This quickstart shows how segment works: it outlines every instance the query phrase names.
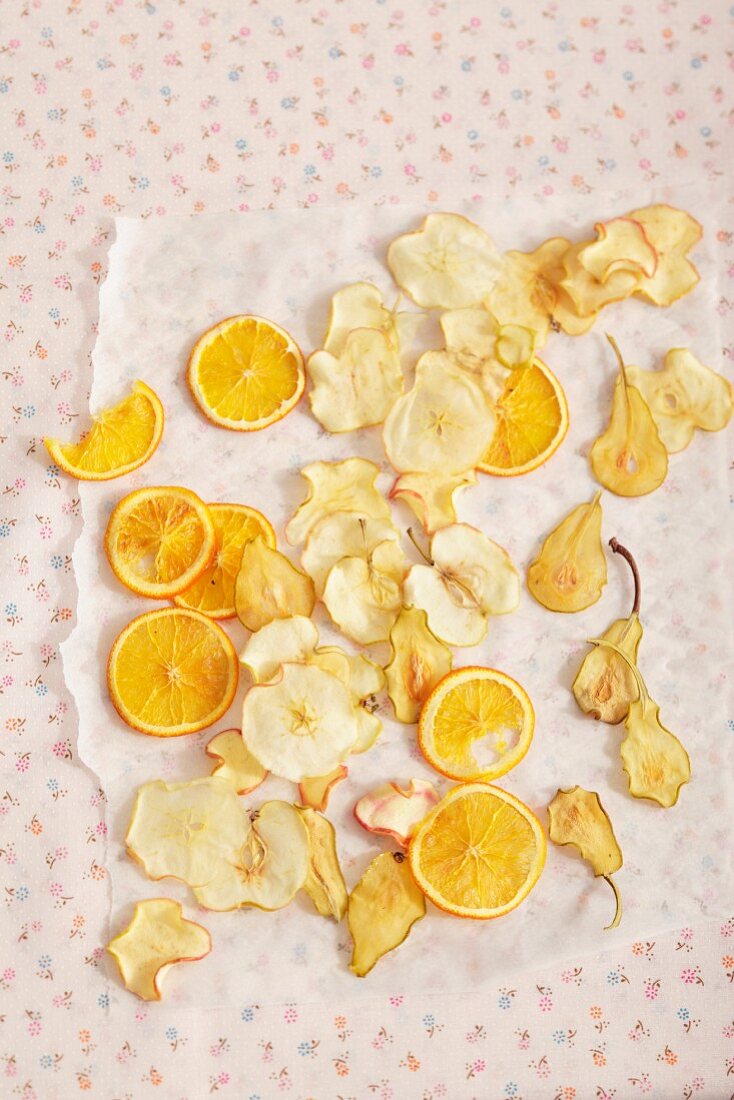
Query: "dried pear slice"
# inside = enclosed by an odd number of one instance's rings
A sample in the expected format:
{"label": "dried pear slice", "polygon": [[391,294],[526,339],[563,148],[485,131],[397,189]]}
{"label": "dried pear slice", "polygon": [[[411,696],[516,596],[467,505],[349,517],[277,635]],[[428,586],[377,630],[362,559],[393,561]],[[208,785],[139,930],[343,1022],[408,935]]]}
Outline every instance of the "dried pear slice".
{"label": "dried pear slice", "polygon": [[412,510],[421,524],[426,534],[432,534],[439,529],[457,522],[457,516],[454,500],[455,492],[477,483],[477,471],[473,468],[450,476],[422,473],[404,473],[397,478],[388,494],[390,498],[404,501]]}
{"label": "dried pear slice", "polygon": [[406,847],[415,829],[423,819],[438,803],[441,797],[429,781],[411,778],[404,789],[396,782],[388,782],[371,791],[358,800],[354,807],[354,815],[359,824],[368,831],[391,837],[402,847]]}
{"label": "dried pear slice", "polygon": [[620,647],[604,639],[591,639],[590,643],[610,648],[628,664],[636,679],[639,695],[630,705],[625,725],[627,736],[619,747],[624,769],[628,776],[630,793],[633,797],[649,799],[668,809],[677,803],[681,786],[690,781],[691,775],[690,759],[680,740],[660,722],[658,705],[651,699],[638,668]]}
{"label": "dried pear slice", "polygon": [[389,697],[398,720],[407,723],[416,723],[425,700],[435,686],[452,668],[452,651],[430,631],[425,610],[414,607],[403,607],[390,632],[391,657],[385,669]]}
{"label": "dried pear slice", "polygon": [[353,698],[348,689],[333,675],[309,664],[284,663],[277,679],[267,684],[253,685],[246,694],[243,702],[242,735],[247,747],[261,764],[274,774],[298,783],[306,777],[325,774],[341,764],[354,745],[359,733]]}
{"label": "dried pear slice", "polygon": [[615,272],[624,271],[630,272],[636,277],[640,274],[652,279],[657,269],[657,253],[648,239],[642,223],[628,217],[620,217],[595,224],[598,241],[585,244],[578,253],[578,263],[599,282],[605,284]]}
{"label": "dried pear slice", "polygon": [[668,454],[659,434],[650,409],[640,391],[629,383],[624,362],[616,342],[608,333],[607,338],[614,350],[619,363],[620,372],[615,387],[610,422],[604,433],[595,441],[590,453],[590,462],[595,477],[604,487],[621,496],[636,497],[648,494],[658,488],[664,481],[668,468]]}
{"label": "dried pear slice", "polygon": [[551,611],[571,613],[586,609],[598,600],[607,581],[606,561],[601,541],[602,512],[599,491],[591,502],[577,506],[555,527],[545,539],[539,555],[529,566],[527,581],[529,590],[536,600]]}
{"label": "dried pear slice", "polygon": [[307,807],[296,807],[307,830],[309,845],[309,866],[307,878],[303,888],[311,899],[318,913],[323,916],[330,917],[339,922],[346,913],[348,904],[348,893],[338,860],[335,830],[330,821],[315,809]]}
{"label": "dried pear slice", "polygon": [[628,382],[639,389],[648,404],[662,441],[668,453],[676,453],[686,448],[692,439],[696,428],[707,431],[719,431],[727,425],[734,409],[734,388],[726,378],[701,362],[686,348],[673,348],[666,353],[662,370],[643,370],[635,366],[627,366]]}
{"label": "dried pear slice", "polygon": [[640,222],[648,239],[658,254],[657,267],[653,277],[643,277],[634,293],[657,306],[668,306],[693,289],[700,279],[697,269],[687,258],[686,254],[701,238],[703,230],[699,222],[686,212],[665,204],[655,204],[650,206],[633,210],[627,216]]}
{"label": "dried pear slice", "polygon": [[235,604],[237,617],[248,630],[255,632],[274,620],[300,615],[308,617],[313,610],[316,597],[311,579],[295,567],[283,554],[267,545],[260,536],[245,545],[235,587]]}
{"label": "dried pear slice", "polygon": [[569,789],[559,789],[548,807],[550,840],[561,846],[570,845],[576,847],[582,858],[589,863],[596,877],[603,877],[610,885],[615,895],[616,909],[613,919],[605,930],[617,927],[622,915],[621,896],[611,876],[623,866],[623,857],[615,836],[611,822],[600,801],[598,794],[587,790],[577,785]]}
{"label": "dried pear slice", "polygon": [[182,907],[179,902],[166,898],[155,898],[137,902],[130,924],[107,944],[107,950],[115,960],[126,988],[145,1001],[161,1000],[161,982],[168,969],[177,963],[198,961],[211,951],[211,937],[204,927],[183,917]]}
{"label": "dried pear slice", "polygon": [[391,520],[390,507],[374,484],[380,470],[373,462],[360,458],[349,458],[338,462],[314,462],[302,469],[301,474],[309,484],[309,492],[306,500],[301,503],[286,526],[286,539],[292,545],[299,545],[305,541],[311,529],[326,516],[338,511],[356,512],[364,516],[380,519]]}
{"label": "dried pear slice", "polygon": [[402,602],[402,582],[407,570],[407,561],[400,546],[395,541],[386,541],[377,545],[367,558],[359,557],[344,557],[333,566],[328,575],[324,589],[322,599],[332,619],[346,635],[361,644],[367,645],[387,639]]}
{"label": "dried pear slice", "polygon": [[374,858],[350,895],[348,909],[348,923],[354,946],[349,969],[359,977],[364,977],[383,956],[405,941],[414,923],[425,915],[425,897],[415,882],[408,862],[402,854],[385,852]]}
{"label": "dried pear slice", "polygon": [[329,571],[343,557],[362,557],[366,560],[380,543],[391,540],[398,542],[398,533],[390,518],[375,518],[352,511],[337,511],[326,516],[313,526],[309,533],[302,553],[301,564],[313,581],[317,595],[321,598]]}
{"label": "dried pear slice", "polygon": [[217,867],[210,880],[193,891],[197,899],[204,908],[217,911],[227,911],[245,906],[251,906],[269,911],[282,908],[289,903],[306,882],[309,870],[309,844],[307,830],[297,809],[289,803],[271,799],[250,815],[248,834],[236,857]]}
{"label": "dried pear slice", "polygon": [[[619,724],[627,715],[630,703],[638,696],[636,681],[628,665],[613,652],[598,646],[592,649],[584,659],[572,686],[572,691],[580,709],[595,719],[611,724]],[[643,629],[639,619],[640,591],[639,573],[634,559],[628,550],[613,537],[609,542],[612,551],[621,555],[629,564],[633,574],[635,589],[632,609],[628,618],[615,620],[601,637],[605,640],[619,645],[635,664]]]}
{"label": "dried pear slice", "polygon": [[318,630],[312,620],[302,615],[296,615],[275,620],[262,627],[250,636],[240,656],[240,661],[249,671],[255,683],[264,683],[273,679],[283,663],[304,663],[309,661],[315,650],[319,639]]}
{"label": "dried pear slice", "polygon": [[376,329],[358,328],[348,334],[344,347],[337,358],[326,350],[315,351],[308,360],[307,369],[312,385],[309,398],[313,415],[326,430],[335,433],[348,432],[382,423],[393,404],[403,391],[403,376],[397,351],[393,349],[384,333]]}
{"label": "dried pear slice", "polygon": [[324,811],[327,806],[332,789],[348,776],[348,769],[342,764],[323,776],[305,778],[298,784],[299,796],[301,803],[318,811]]}
{"label": "dried pear slice", "polygon": [[356,329],[366,328],[379,330],[386,336],[391,347],[398,353],[411,342],[416,328],[423,320],[423,314],[399,311],[396,306],[389,310],[384,304],[384,296],[379,288],[368,282],[359,282],[339,288],[332,297],[329,323],[323,348],[334,356],[340,356],[350,333]]}
{"label": "dried pear slice", "polygon": [[223,778],[211,776],[172,784],[157,780],[142,785],[137,793],[126,837],[127,852],[132,858],[141,863],[148,877],[155,880],[173,876],[193,887],[209,882],[216,867],[225,863],[239,851],[249,832],[249,825],[233,785]]}
{"label": "dried pear slice", "polygon": [[489,294],[496,282],[501,269],[501,256],[489,235],[478,226],[460,215],[451,213],[428,214],[420,230],[397,237],[388,248],[387,263],[395,281],[417,304],[426,308],[460,308],[478,304]]}
{"label": "dried pear slice", "polygon": [[240,795],[246,794],[257,788],[264,781],[268,773],[246,748],[239,729],[230,729],[217,734],[205,746],[206,754],[219,762],[213,770],[211,774],[225,779],[232,784]]}

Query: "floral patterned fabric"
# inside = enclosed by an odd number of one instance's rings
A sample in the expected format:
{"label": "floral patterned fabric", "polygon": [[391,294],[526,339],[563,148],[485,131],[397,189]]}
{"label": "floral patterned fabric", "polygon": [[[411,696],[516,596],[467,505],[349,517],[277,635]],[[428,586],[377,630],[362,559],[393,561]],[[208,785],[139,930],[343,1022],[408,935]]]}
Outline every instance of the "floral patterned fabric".
{"label": "floral patterned fabric", "polygon": [[[4,350],[0,420],[3,502],[0,506],[2,782],[0,852],[4,931],[0,945],[0,1095],[42,1100],[85,1092],[109,1100],[155,1096],[192,1100],[214,1093],[253,1100],[273,1097],[574,1100],[590,1097],[728,1098],[734,1091],[734,920],[705,923],[493,987],[488,958],[487,994],[440,998],[388,996],[327,1006],[253,1004],[246,990],[224,1027],[171,1000],[150,1007],[123,995],[110,1006],[101,945],[108,939],[108,880],[101,853],[107,828],[104,795],[77,759],[75,710],[60,673],[59,646],[73,623],[76,594],[70,554],[79,530],[79,491],[50,464],[41,442],[44,434],[68,436],[86,412],[99,290],[113,233],[111,213],[147,218],[233,209],[409,202],[439,209],[446,195],[573,196],[683,182],[723,188],[732,116],[730,49],[734,16],[728,4],[577,2],[482,4],[318,0],[279,6],[133,0],[7,0],[0,4],[1,245]],[[723,370],[730,361],[734,225],[722,202],[718,310],[724,329]]]}

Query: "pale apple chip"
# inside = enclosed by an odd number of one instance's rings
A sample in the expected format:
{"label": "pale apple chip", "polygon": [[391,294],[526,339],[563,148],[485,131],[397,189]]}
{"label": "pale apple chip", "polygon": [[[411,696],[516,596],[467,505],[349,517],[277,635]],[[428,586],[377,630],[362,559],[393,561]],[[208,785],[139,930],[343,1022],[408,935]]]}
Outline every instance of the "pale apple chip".
{"label": "pale apple chip", "polygon": [[477,305],[489,294],[496,282],[501,269],[501,256],[489,235],[479,227],[459,214],[436,213],[428,215],[419,230],[396,238],[388,248],[387,262],[396,283],[421,307],[451,309]]}
{"label": "pale apple chip", "polygon": [[333,918],[338,923],[346,913],[348,904],[348,893],[339,863],[336,846],[336,837],[334,827],[328,819],[314,809],[307,807],[297,807],[298,811],[306,828],[309,842],[309,866],[308,875],[303,888],[311,899],[319,915]]}
{"label": "pale apple chip", "polygon": [[255,632],[274,620],[298,615],[308,617],[313,610],[316,598],[311,579],[295,567],[282,553],[268,545],[260,536],[245,544],[235,586],[235,605],[237,617],[248,630]]}
{"label": "pale apple chip", "polygon": [[375,518],[355,512],[338,511],[324,517],[312,527],[307,538],[301,560],[302,567],[312,579],[317,595],[321,598],[329,571],[343,557],[362,557],[367,559],[379,544],[388,540],[398,541],[398,532],[389,517]]}
{"label": "pale apple chip", "polygon": [[366,559],[362,557],[345,557],[335,564],[328,574],[322,598],[333,621],[347,636],[364,645],[372,644],[386,639],[402,603],[402,583],[407,571],[408,563],[399,545],[390,539],[376,546]]}
{"label": "pale apple chip", "polygon": [[468,370],[477,371],[483,363],[493,359],[496,339],[499,326],[493,316],[485,308],[463,308],[443,312],[439,319],[446,346],[456,364]]}
{"label": "pale apple chip", "polygon": [[262,765],[274,774],[298,783],[306,777],[323,775],[335,768],[346,758],[357,740],[358,727],[353,698],[349,690],[336,677],[321,669],[307,664],[283,663],[278,679],[267,684],[253,685],[245,696],[243,705],[242,734],[245,744]]}
{"label": "pale apple chip", "polygon": [[314,654],[311,660],[338,677],[352,693],[358,729],[357,737],[350,754],[360,754],[371,748],[383,730],[382,722],[374,712],[377,705],[373,697],[384,687],[385,679],[384,672],[382,668],[361,654],[353,655],[346,653],[337,646],[320,647]]}
{"label": "pale apple chip", "polygon": [[408,862],[401,853],[384,852],[373,859],[349,896],[348,923],[354,946],[349,969],[359,977],[364,977],[383,956],[404,942],[415,922],[425,916],[425,898],[414,879]]}
{"label": "pale apple chip", "polygon": [[416,827],[438,803],[441,797],[431,782],[418,779],[409,779],[407,787],[403,788],[396,782],[385,783],[362,797],[354,806],[354,817],[368,831],[391,837],[402,847],[406,847]]}
{"label": "pale apple chip", "polygon": [[399,353],[409,345],[414,337],[417,327],[422,323],[424,314],[397,310],[397,305],[390,310],[385,306],[383,293],[379,288],[368,282],[358,282],[340,288],[332,297],[329,323],[324,342],[324,350],[338,357],[344,348],[349,334],[356,329],[366,328],[379,330],[386,336],[391,348]]}
{"label": "pale apple chip", "polygon": [[267,776],[267,772],[245,747],[239,729],[230,729],[215,735],[205,746],[206,754],[219,762],[213,770],[211,774],[225,779],[233,785],[240,795],[246,794],[257,788]]}
{"label": "pale apple chip", "polygon": [[390,499],[402,500],[411,508],[426,534],[433,534],[436,530],[456,522],[457,516],[454,500],[454,493],[477,483],[477,474],[475,469],[472,469],[443,478],[442,474],[406,473],[399,475],[392,487],[389,494]]}
{"label": "pale apple chip", "polygon": [[240,661],[249,671],[255,683],[264,683],[273,679],[283,663],[305,663],[310,659],[317,645],[319,637],[317,628],[311,619],[301,615],[294,616],[273,620],[251,635],[240,655]]}
{"label": "pale apple chip", "polygon": [[640,222],[648,239],[658,255],[657,267],[653,276],[642,278],[634,293],[657,306],[668,306],[693,289],[700,279],[697,269],[687,258],[687,254],[700,240],[703,232],[701,224],[686,212],[665,204],[655,204],[629,212],[627,216]]}
{"label": "pale apple chip", "polygon": [[417,723],[423,703],[434,687],[452,668],[452,651],[430,631],[425,611],[415,607],[407,608],[403,607],[390,632],[391,653],[389,662],[385,669],[388,693],[398,720],[407,723]]}
{"label": "pale apple chip", "polygon": [[269,911],[284,908],[305,884],[309,873],[309,840],[305,825],[297,809],[289,803],[272,799],[248,816],[249,830],[243,845],[235,857],[217,866],[209,882],[193,890],[197,900],[204,908],[217,911],[227,911],[245,906],[252,906]]}
{"label": "pale apple chip", "polygon": [[388,459],[397,472],[439,474],[446,477],[463,472],[476,466],[481,460],[494,434],[496,423],[494,411],[479,385],[464,371],[457,367],[445,351],[429,351],[422,355],[417,365],[413,388],[393,405],[384,425],[383,438]]}
{"label": "pale apple chip", "polygon": [[138,789],[126,837],[127,853],[142,865],[148,877],[155,880],[173,876],[195,888],[209,881],[217,867],[231,859],[238,853],[248,834],[249,824],[232,783],[217,775],[171,784],[158,780],[146,783]]}
{"label": "pale apple chip", "polygon": [[604,283],[598,280],[580,263],[580,255],[590,242],[582,242],[569,248],[563,258],[565,274],[559,285],[569,295],[576,313],[582,318],[592,317],[607,305],[628,298],[641,283],[643,276],[640,270],[632,267],[610,271]]}
{"label": "pale apple chip", "polygon": [[707,431],[719,431],[729,423],[734,405],[734,389],[726,378],[701,362],[686,348],[673,348],[666,353],[663,368],[659,370],[645,370],[633,365],[627,367],[628,382],[640,391],[648,405],[663,444],[669,453],[677,453],[689,445],[696,428]]}
{"label": "pale apple chip", "polygon": [[498,325],[519,325],[536,332],[536,348],[544,346],[549,332],[550,320],[556,301],[556,284],[560,277],[558,271],[561,260],[571,243],[561,236],[544,241],[534,252],[509,251],[504,255],[501,274],[484,304],[494,317]]}
{"label": "pale apple chip", "polygon": [[314,462],[302,469],[301,474],[309,484],[309,493],[306,499],[298,508],[286,526],[286,538],[291,545],[298,545],[304,542],[312,528],[324,517],[338,511],[355,512],[368,517],[390,520],[391,516],[388,504],[374,484],[380,470],[373,462],[360,458],[349,458],[338,462]]}
{"label": "pale apple chip", "polygon": [[495,344],[495,354],[501,365],[511,370],[527,367],[532,364],[537,344],[537,331],[519,324],[508,324],[500,327]]}
{"label": "pale apple chip", "polygon": [[403,391],[403,376],[397,351],[392,348],[385,334],[376,329],[358,328],[349,333],[338,357],[325,350],[315,351],[308,360],[307,369],[312,385],[309,398],[313,415],[325,429],[333,433],[347,432],[382,423],[393,404]]}
{"label": "pale apple chip", "polygon": [[598,222],[594,226],[598,241],[584,244],[577,254],[578,263],[600,283],[606,284],[614,273],[622,271],[651,278],[656,274],[658,260],[657,252],[650,242],[641,223],[629,217],[618,217],[606,222]]}
{"label": "pale apple chip", "polygon": [[199,924],[184,918],[181,903],[167,898],[155,898],[137,902],[130,924],[107,945],[107,950],[115,960],[126,988],[145,1001],[161,1000],[161,982],[170,967],[179,963],[197,961],[206,956],[211,950],[211,939],[207,930]]}
{"label": "pale apple chip", "polygon": [[330,794],[333,788],[347,777],[348,769],[344,765],[340,765],[324,776],[304,778],[298,785],[299,797],[302,804],[319,811],[324,811],[328,804]]}

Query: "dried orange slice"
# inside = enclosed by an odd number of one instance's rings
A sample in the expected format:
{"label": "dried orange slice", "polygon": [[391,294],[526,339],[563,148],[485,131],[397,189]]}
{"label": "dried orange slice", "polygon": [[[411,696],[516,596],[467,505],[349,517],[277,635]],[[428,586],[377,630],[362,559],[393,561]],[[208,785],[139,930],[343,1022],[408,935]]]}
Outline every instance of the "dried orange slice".
{"label": "dried orange slice", "polygon": [[201,336],[191,352],[188,365],[188,382],[194,400],[207,418],[221,427],[239,431],[260,430],[279,420],[291,411],[302,395],[305,384],[305,369],[302,355],[294,340],[286,331],[270,321],[258,316],[238,315],[222,321]]}
{"label": "dried orange slice", "polygon": [[108,660],[107,679],[111,701],[123,720],[132,727],[144,733],[164,737],[194,733],[211,725],[225,713],[233,699],[238,683],[238,664],[235,650],[228,636],[219,625],[200,613],[188,609],[164,608],[135,617],[120,633],[114,643]]}
{"label": "dried orange slice", "polygon": [[173,599],[178,606],[195,609],[214,619],[226,619],[235,617],[235,584],[241,561],[244,545],[260,535],[271,548],[276,546],[276,535],[269,521],[256,509],[241,504],[215,503],[208,506],[215,530],[217,547],[213,561],[190,587]]}
{"label": "dried orange slice", "polygon": [[207,506],[190,489],[168,486],[145,488],[133,491],[121,499],[110,516],[105,536],[105,551],[112,569],[122,583],[136,593],[154,599],[170,598],[186,590],[198,579],[214,558],[217,544],[214,523]]}
{"label": "dried orange slice", "polygon": [[535,358],[531,365],[514,370],[508,375],[503,391],[495,405],[496,428],[490,444],[477,468],[482,472],[499,476],[514,476],[530,472],[548,460],[559,447],[568,430],[569,416],[565,395],[559,381],[542,361]]}
{"label": "dried orange slice", "polygon": [[44,443],[53,461],[66,473],[80,480],[109,480],[124,475],[145,463],[155,451],[161,439],[164,423],[164,409],[156,393],[143,382],[135,380],[130,394],[116,405],[104,410],[95,417],[91,429],[76,443],[65,443],[53,438],[45,438]]}
{"label": "dried orange slice", "polygon": [[504,790],[484,783],[473,783],[459,786],[450,791],[418,827],[410,842],[409,857],[412,873],[419,887],[436,906],[457,916],[479,919],[491,919],[508,913],[524,900],[538,880],[545,862],[546,842],[540,822],[525,804]]}
{"label": "dried orange slice", "polygon": [[534,711],[529,696],[516,681],[498,670],[481,667],[465,667],[449,673],[438,683],[424,703],[419,720],[418,739],[421,750],[428,761],[436,770],[452,779],[491,781],[506,773],[524,757],[532,741],[534,726]]}

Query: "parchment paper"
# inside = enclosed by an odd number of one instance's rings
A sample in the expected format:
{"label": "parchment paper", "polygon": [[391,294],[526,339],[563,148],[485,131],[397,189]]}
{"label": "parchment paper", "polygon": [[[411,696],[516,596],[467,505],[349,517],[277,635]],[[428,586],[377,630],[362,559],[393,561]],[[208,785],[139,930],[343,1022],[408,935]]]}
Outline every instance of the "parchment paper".
{"label": "parchment paper", "polygon": [[[199,910],[185,887],[172,881],[150,882],[124,852],[124,835],[137,786],[157,777],[172,781],[209,773],[213,764],[202,747],[219,730],[238,725],[246,673],[231,710],[219,724],[197,736],[162,741],[136,733],[122,723],[106,697],[105,664],[114,637],[133,616],[158,605],[124,590],[108,568],[101,545],[108,515],[122,495],[138,485],[188,485],[208,501],[243,501],[264,511],[277,528],[280,548],[299,560],[283,539],[284,523],[306,491],[298,470],[309,461],[362,455],[383,464],[382,489],[391,484],[378,430],[327,436],[311,416],[306,398],[284,421],[261,433],[237,434],[213,427],[194,407],[185,384],[186,357],[198,334],[223,317],[245,311],[270,317],[290,330],[306,352],[321,345],[331,292],[347,282],[366,278],[394,293],[384,262],[386,244],[398,233],[418,225],[426,210],[384,205],[149,220],[118,218],[107,279],[102,288],[91,410],[117,400],[135,377],[153,385],[165,405],[166,425],[162,443],[150,463],[123,480],[80,486],[85,525],[73,557],[79,590],[77,627],[64,649],[65,673],[78,705],[80,756],[98,776],[109,804],[110,934],[125,926],[137,898],[166,895],[183,900],[185,911],[210,929],[215,949],[203,963],[177,969],[168,977],[167,996],[199,1008],[250,1002],[326,1000],[389,992],[466,991],[492,986],[515,970],[641,938],[704,916],[724,915],[732,899],[732,736],[726,725],[731,701],[727,678],[731,665],[731,532],[723,520],[727,508],[722,435],[697,434],[688,451],[672,457],[667,481],[654,495],[634,500],[604,494],[604,540],[615,535],[635,552],[643,575],[641,667],[666,724],[680,736],[691,753],[694,777],[670,811],[629,797],[618,753],[623,729],[596,724],[578,711],[569,689],[590,638],[630,610],[632,584],[626,563],[609,555],[609,581],[601,602],[579,615],[555,615],[540,607],[524,589],[517,613],[493,620],[484,644],[455,652],[455,665],[488,664],[515,676],[529,691],[536,710],[535,740],[524,762],[500,781],[546,819],[545,806],[558,787],[579,783],[600,793],[624,852],[625,866],[616,876],[625,904],[620,928],[603,932],[614,910],[611,892],[570,849],[549,848],[546,870],[529,899],[511,915],[490,923],[464,921],[430,910],[403,945],[361,982],[347,971],[350,945],[347,929],[317,915],[305,895],[275,915],[248,909],[223,915]],[[591,334],[574,340],[553,333],[542,356],[562,381],[571,410],[570,433],[554,459],[529,476],[512,479],[483,478],[459,500],[460,519],[476,524],[507,548],[523,575],[544,537],[563,515],[595,492],[586,454],[608,419],[616,365],[602,332],[613,331],[629,362],[657,366],[668,347],[688,345],[704,361],[722,370],[715,300],[715,236],[708,230],[695,255],[703,282],[692,294],[666,311],[631,300],[607,309]],[[349,762],[349,778],[332,793],[327,815],[335,822],[345,875],[351,888],[374,853],[390,845],[363,832],[351,815],[359,795],[387,779],[431,778],[442,790],[451,785],[434,774],[415,747],[414,728],[392,722],[390,703],[381,700],[384,733],[372,751]],[[639,192],[612,200],[534,201],[456,205],[489,229],[501,248],[531,248],[550,235],[590,236],[592,223],[661,197]],[[244,802],[253,806],[270,797],[297,798],[294,786],[271,778]],[[707,209],[699,194],[670,192],[666,198],[697,211]],[[237,622],[225,624],[239,650],[247,635]],[[348,646],[317,612],[323,636]],[[402,529],[414,518],[400,505],[394,515]],[[372,655],[385,660],[387,647],[373,647]],[[435,326],[425,336],[440,346]]]}

